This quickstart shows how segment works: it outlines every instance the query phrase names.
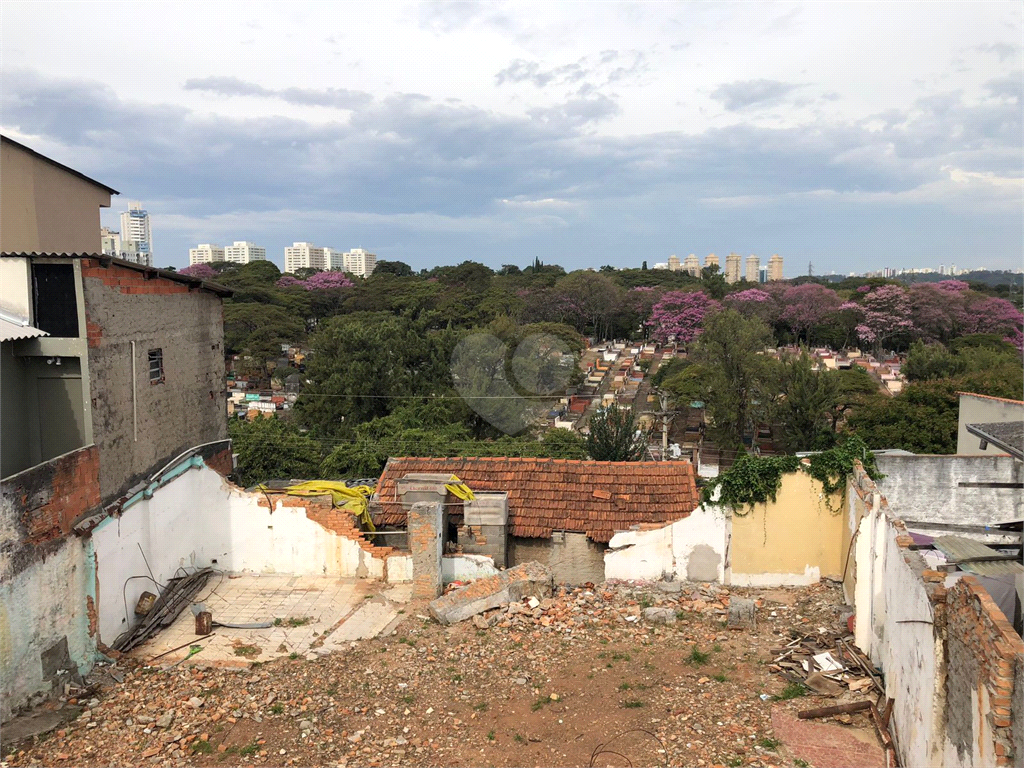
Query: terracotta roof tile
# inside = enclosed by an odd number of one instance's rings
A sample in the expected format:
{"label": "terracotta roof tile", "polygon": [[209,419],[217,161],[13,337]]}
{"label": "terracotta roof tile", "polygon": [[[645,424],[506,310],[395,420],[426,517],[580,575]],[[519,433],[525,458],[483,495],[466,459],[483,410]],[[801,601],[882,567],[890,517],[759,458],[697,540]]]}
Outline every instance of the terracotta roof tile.
{"label": "terracotta roof tile", "polygon": [[596,541],[607,542],[615,532],[636,525],[662,525],[686,517],[700,503],[693,467],[689,462],[606,462],[525,458],[482,457],[478,458],[393,458],[389,460],[377,486],[382,512],[374,517],[382,525],[405,525],[407,511],[396,499],[396,481],[408,473],[439,472],[456,475],[474,491],[503,491],[509,493],[509,523],[511,536],[549,539],[553,529],[584,533]]}

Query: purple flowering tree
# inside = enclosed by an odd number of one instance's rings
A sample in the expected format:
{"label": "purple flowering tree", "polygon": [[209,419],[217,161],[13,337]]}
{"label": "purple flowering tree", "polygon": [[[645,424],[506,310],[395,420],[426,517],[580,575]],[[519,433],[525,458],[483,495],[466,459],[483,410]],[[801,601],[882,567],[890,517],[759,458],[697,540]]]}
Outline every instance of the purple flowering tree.
{"label": "purple flowering tree", "polygon": [[276,281],[275,286],[279,288],[300,287],[305,288],[305,283],[294,276],[286,274],[281,277]]}
{"label": "purple flowering tree", "polygon": [[965,327],[966,333],[991,333],[1002,334],[1012,340],[1020,338],[1022,323],[1024,323],[1024,316],[1014,304],[1002,298],[982,296],[974,293],[974,297],[968,297],[967,312],[967,321]]}
{"label": "purple flowering tree", "polygon": [[815,283],[806,283],[801,285],[788,288],[782,295],[783,306],[780,317],[792,329],[799,341],[801,337],[810,344],[813,329],[824,322],[829,316],[836,312],[842,303],[835,291]]}
{"label": "purple flowering tree", "polygon": [[660,342],[674,341],[679,344],[687,344],[699,335],[707,318],[721,308],[720,304],[700,291],[689,292],[674,291],[666,293],[653,307],[648,324],[652,330],[651,337]]}
{"label": "purple flowering tree", "polygon": [[206,280],[215,278],[218,273],[211,267],[207,264],[202,263],[189,266],[179,271],[179,274]]}
{"label": "purple flowering tree", "polygon": [[944,281],[939,283],[921,283],[912,285],[907,292],[911,303],[912,318],[918,336],[926,342],[945,342],[959,334],[968,321],[965,302],[968,291],[966,284],[961,281]]}
{"label": "purple flowering tree", "polygon": [[724,304],[747,317],[753,317],[758,319],[770,326],[774,325],[778,319],[779,307],[776,297],[767,291],[757,288],[751,288],[730,294],[724,298]]}
{"label": "purple flowering tree", "polygon": [[312,291],[317,290],[331,290],[345,288],[350,288],[354,286],[353,282],[342,272],[338,271],[328,271],[324,272],[318,272],[312,275],[304,281],[306,290]]}
{"label": "purple flowering tree", "polygon": [[877,353],[881,351],[883,345],[896,339],[902,335],[911,335],[915,329],[911,314],[911,303],[906,291],[897,285],[885,285],[874,289],[865,295],[862,306],[864,314],[863,322],[855,329],[862,343],[873,346]]}

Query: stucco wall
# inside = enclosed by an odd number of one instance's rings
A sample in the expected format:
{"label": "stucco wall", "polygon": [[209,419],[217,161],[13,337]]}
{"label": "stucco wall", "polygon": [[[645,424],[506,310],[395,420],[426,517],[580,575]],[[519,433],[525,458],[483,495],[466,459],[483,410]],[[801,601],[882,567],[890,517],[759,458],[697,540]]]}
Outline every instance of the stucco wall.
{"label": "stucco wall", "polygon": [[605,554],[605,576],[609,579],[637,579],[656,580],[668,575],[679,580],[704,581],[723,581],[725,576],[730,526],[729,516],[723,508],[713,505],[697,507],[687,518],[654,530],[620,532],[614,535]]}
{"label": "stucco wall", "polygon": [[0,165],[3,169],[0,179],[0,250],[7,253],[100,253],[100,207],[110,207],[110,193],[3,140],[0,144]]}
{"label": "stucco wall", "polygon": [[[1021,490],[1024,474],[1020,463],[1007,456],[911,456],[883,455],[876,458],[877,466],[884,477],[877,482],[878,488],[888,501],[892,512],[901,519],[963,525],[981,525],[1018,519],[1024,516],[1024,495]],[[1017,487],[974,487],[966,484],[1009,483]]]}
{"label": "stucco wall", "polygon": [[785,474],[776,501],[741,510],[733,514],[730,552],[730,571],[726,577],[729,583],[742,586],[768,586],[814,584],[824,577],[840,580],[844,564],[843,529],[845,522],[843,493],[837,493],[827,500],[819,482],[803,472]]}
{"label": "stucco wall", "polygon": [[588,539],[585,534],[555,531],[550,539],[535,539],[516,537],[510,537],[509,559],[510,567],[533,561],[537,561],[549,566],[555,583],[578,585],[588,582],[599,583],[605,581],[604,560],[605,545],[596,543]]}
{"label": "stucco wall", "polygon": [[962,394],[960,398],[958,426],[957,455],[990,455],[1004,453],[999,448],[990,445],[984,450],[980,448],[980,439],[966,430],[966,424],[971,423],[1018,422],[1024,421],[1024,402],[1013,401],[967,394]]}
{"label": "stucco wall", "polygon": [[384,560],[373,556],[352,539],[336,534],[309,518],[306,507],[277,500],[271,513],[262,494],[246,492],[232,485],[207,466],[188,470],[154,492],[152,497],[127,507],[121,516],[107,519],[93,532],[98,578],[99,631],[102,642],[109,643],[133,622],[132,610],[143,590],[155,591],[147,578],[128,581],[129,577],[148,574],[143,552],[158,581],[165,582],[178,569],[211,566],[229,572],[245,572],[332,575],[349,578],[364,577],[379,579],[384,577]]}
{"label": "stucco wall", "polygon": [[[190,447],[227,438],[227,421],[223,390],[224,366],[222,300],[208,291],[188,291],[189,287],[166,280],[146,280],[139,273],[115,266],[105,268],[92,261],[82,266],[89,339],[89,365],[93,396],[93,438],[101,452],[100,485],[104,499],[112,499]],[[164,382],[150,383],[148,357],[150,349],[162,349]],[[132,377],[132,342],[134,342],[135,381]]]}

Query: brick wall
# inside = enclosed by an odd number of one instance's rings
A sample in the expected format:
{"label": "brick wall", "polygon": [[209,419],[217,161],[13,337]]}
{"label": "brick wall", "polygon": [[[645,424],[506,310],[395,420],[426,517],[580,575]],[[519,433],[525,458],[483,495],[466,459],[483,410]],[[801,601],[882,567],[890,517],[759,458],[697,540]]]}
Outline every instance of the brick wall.
{"label": "brick wall", "polygon": [[442,553],[442,527],[443,509],[439,503],[417,502],[410,507],[408,513],[408,541],[413,560],[413,598],[434,599],[441,593],[442,583],[441,561]]}
{"label": "brick wall", "polygon": [[6,507],[15,511],[21,521],[21,541],[36,544],[67,535],[76,519],[96,510],[100,505],[98,452],[96,446],[89,446],[35,466],[5,480],[2,492]]}
{"label": "brick wall", "polygon": [[[981,760],[1001,766],[1019,765],[1022,757],[1019,741],[1024,691],[1015,690],[1015,669],[1024,653],[1024,643],[982,585],[973,576],[963,576],[948,592],[946,603],[947,668],[945,704],[946,708],[947,738],[956,749],[959,758],[966,763]],[[977,712],[982,722],[976,720],[972,712]]]}
{"label": "brick wall", "polygon": [[374,558],[385,559],[396,551],[392,547],[375,545],[366,538],[367,534],[360,529],[353,514],[348,510],[334,507],[330,497],[300,497],[270,493],[265,498],[257,500],[259,506],[273,508],[279,506],[305,509],[306,517],[327,530],[354,542]]}
{"label": "brick wall", "polygon": [[[223,310],[221,297],[213,293],[158,276],[147,278],[144,274],[109,261],[106,267],[99,259],[81,259],[92,408],[93,440],[100,452],[100,491],[105,502],[117,497],[190,447],[228,438],[224,388]],[[149,350],[162,350],[163,379],[151,384],[149,372]],[[136,376],[133,383],[133,350]]]}

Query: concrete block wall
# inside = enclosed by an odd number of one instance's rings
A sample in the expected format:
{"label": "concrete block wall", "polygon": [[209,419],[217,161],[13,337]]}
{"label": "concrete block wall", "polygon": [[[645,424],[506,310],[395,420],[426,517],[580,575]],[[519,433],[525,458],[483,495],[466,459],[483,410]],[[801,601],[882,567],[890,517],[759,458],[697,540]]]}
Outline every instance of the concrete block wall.
{"label": "concrete block wall", "polygon": [[1024,652],[1024,643],[978,581],[971,576],[963,576],[948,592],[946,602],[947,667],[945,706],[946,734],[946,763],[964,766],[994,765],[999,766],[1019,765],[1024,757],[1024,719],[1024,691],[1020,687],[1018,671]]}
{"label": "concrete block wall", "polygon": [[408,539],[412,558],[413,584],[412,595],[414,599],[434,599],[440,595],[442,588],[443,507],[440,503],[416,502],[408,510]]}
{"label": "concrete block wall", "polygon": [[510,537],[510,566],[516,566],[531,562],[541,563],[549,567],[554,583],[577,585],[589,582],[600,583],[605,580],[605,566],[604,557],[607,545],[591,541],[585,534],[555,531],[550,539]]}
{"label": "concrete block wall", "polygon": [[[114,264],[104,267],[98,259],[82,259],[82,269],[94,440],[100,452],[100,488],[103,501],[112,500],[190,447],[227,438],[224,386],[223,308],[220,296],[159,277],[148,279],[144,274]],[[162,383],[150,384],[148,350],[162,349],[164,376]],[[132,380],[132,341],[134,348],[135,376]]]}

